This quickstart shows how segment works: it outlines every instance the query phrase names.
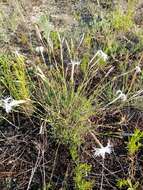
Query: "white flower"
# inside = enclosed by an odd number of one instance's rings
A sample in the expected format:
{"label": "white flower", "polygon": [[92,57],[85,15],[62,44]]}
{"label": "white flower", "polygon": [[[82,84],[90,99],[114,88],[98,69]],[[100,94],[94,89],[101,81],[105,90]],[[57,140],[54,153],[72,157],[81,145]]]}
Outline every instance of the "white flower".
{"label": "white flower", "polygon": [[41,54],[42,58],[44,63],[46,64],[45,58],[43,53],[44,51],[44,47],[43,46],[39,46],[37,47],[36,48],[36,52],[40,54]]}
{"label": "white flower", "polygon": [[126,101],[127,99],[127,95],[126,95],[120,90],[119,89],[116,93],[117,96],[118,94],[118,97],[116,98],[123,100],[121,101]]}
{"label": "white flower", "polygon": [[1,100],[1,104],[4,109],[5,109],[6,113],[10,113],[11,112],[13,107],[19,106],[19,105],[24,103],[28,101],[24,100],[15,100],[11,97],[7,97],[7,98]]}
{"label": "white flower", "polygon": [[136,66],[135,69],[136,74],[141,73],[141,69],[140,66]]}
{"label": "white flower", "polygon": [[80,65],[81,61],[77,61],[71,60],[72,61],[68,64],[72,65],[71,74],[71,80],[73,83],[74,79],[74,71],[76,64],[77,66]]}
{"label": "white flower", "polygon": [[39,47],[35,47],[37,48],[35,49],[37,53],[43,53],[44,49],[44,47],[42,46],[37,46]]}
{"label": "white flower", "polygon": [[71,60],[72,61],[68,64],[75,66],[76,65],[80,65],[81,61],[77,61]]}
{"label": "white flower", "polygon": [[102,145],[100,148],[95,148],[94,146],[94,152],[95,150],[94,156],[96,157],[101,156],[104,160],[105,158],[105,154],[108,153],[106,154],[111,154],[112,150],[112,144],[111,146],[110,142],[109,140],[107,146],[103,147]]}
{"label": "white flower", "polygon": [[104,61],[107,61],[108,57],[108,55],[101,50],[98,50],[96,54],[97,55],[101,57]]}
{"label": "white flower", "polygon": [[112,99],[114,100],[110,102],[104,107],[107,107],[112,104],[119,100],[120,98],[123,102],[127,100],[127,95],[122,92],[121,90],[117,90],[116,95],[118,96],[114,99]]}

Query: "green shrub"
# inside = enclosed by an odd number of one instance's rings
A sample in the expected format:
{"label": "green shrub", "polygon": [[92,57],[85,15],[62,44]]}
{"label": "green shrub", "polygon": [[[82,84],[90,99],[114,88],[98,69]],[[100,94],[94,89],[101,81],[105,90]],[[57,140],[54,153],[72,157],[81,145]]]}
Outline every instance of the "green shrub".
{"label": "green shrub", "polygon": [[128,151],[130,155],[134,155],[139,149],[142,145],[141,142],[140,142],[143,137],[143,132],[138,129],[135,129],[134,133],[130,139],[129,140],[128,147]]}
{"label": "green shrub", "polygon": [[80,163],[80,164],[76,166],[75,171],[75,176],[74,181],[75,179],[76,189],[79,190],[92,190],[93,185],[93,181],[89,180],[86,179],[86,178],[88,174],[91,170],[91,166],[85,163]]}

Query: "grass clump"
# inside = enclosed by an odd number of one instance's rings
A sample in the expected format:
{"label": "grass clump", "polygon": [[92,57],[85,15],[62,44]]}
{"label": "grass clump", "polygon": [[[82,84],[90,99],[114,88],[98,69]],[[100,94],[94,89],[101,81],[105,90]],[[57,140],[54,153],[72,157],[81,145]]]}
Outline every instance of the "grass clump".
{"label": "grass clump", "polygon": [[[76,163],[75,170],[75,182],[77,185],[77,189],[92,189],[92,183],[84,179],[85,173],[86,171],[90,172],[91,167],[85,164],[80,164],[79,148],[84,141],[85,135],[89,132],[90,128],[90,117],[95,113],[95,109],[93,106],[95,99],[94,89],[90,94],[90,99],[88,96],[86,90],[91,91],[90,88],[90,84],[96,72],[95,68],[91,69],[88,62],[84,59],[81,61],[76,61],[72,60],[74,54],[76,56],[76,49],[74,45],[70,45],[66,40],[67,49],[70,58],[68,63],[64,65],[63,58],[64,54],[62,42],[60,40],[62,38],[57,32],[57,38],[59,35],[59,39],[52,41],[51,37],[50,40],[53,45],[53,50],[50,45],[46,47],[51,49],[50,53],[50,60],[54,60],[50,68],[37,66],[36,71],[40,86],[37,88],[42,90],[36,93],[37,98],[36,101],[42,106],[43,112],[38,116],[53,128],[51,133],[55,139],[59,142],[68,146],[71,154],[72,160]],[[78,84],[76,78],[79,74],[81,77],[80,72],[82,72],[82,78]],[[100,62],[101,59],[97,56],[97,62]],[[82,64],[84,64],[84,73],[83,70]],[[60,50],[57,50],[59,46]]]}
{"label": "grass clump", "polygon": [[39,73],[40,76],[43,82],[44,88],[42,88],[42,96],[43,98],[40,104],[42,104],[43,105],[45,110],[48,110],[48,118],[45,118],[50,124],[53,128],[55,134],[63,143],[70,144],[80,145],[82,142],[82,135],[83,135],[87,132],[88,126],[88,119],[91,115],[93,112],[92,106],[90,100],[89,100],[79,91],[75,92],[75,88],[73,82],[74,81],[67,82],[65,78],[63,76],[63,72],[57,69],[52,68],[52,70],[45,75],[46,74]]}

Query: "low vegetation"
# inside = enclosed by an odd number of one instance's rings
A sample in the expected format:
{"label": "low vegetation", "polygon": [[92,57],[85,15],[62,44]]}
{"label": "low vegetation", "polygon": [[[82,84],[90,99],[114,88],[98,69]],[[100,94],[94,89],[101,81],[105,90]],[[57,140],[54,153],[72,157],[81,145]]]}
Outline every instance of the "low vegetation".
{"label": "low vegetation", "polygon": [[[80,190],[105,189],[120,189],[137,190],[142,189],[143,183],[143,166],[142,145],[143,133],[142,128],[143,122],[142,118],[143,114],[143,73],[142,69],[143,59],[142,53],[143,39],[142,26],[136,24],[135,20],[135,16],[137,8],[140,4],[137,0],[129,0],[124,8],[120,1],[117,3],[100,1],[83,4],[83,9],[73,11],[74,25],[66,26],[64,30],[54,26],[49,13],[43,13],[33,24],[28,22],[28,16],[24,14],[25,12],[22,1],[2,1],[2,6],[7,3],[7,7],[13,9],[10,16],[0,8],[0,39],[2,46],[0,53],[0,173],[0,185],[1,189],[35,190],[74,189]],[[75,2],[74,5],[79,5],[79,2]]]}

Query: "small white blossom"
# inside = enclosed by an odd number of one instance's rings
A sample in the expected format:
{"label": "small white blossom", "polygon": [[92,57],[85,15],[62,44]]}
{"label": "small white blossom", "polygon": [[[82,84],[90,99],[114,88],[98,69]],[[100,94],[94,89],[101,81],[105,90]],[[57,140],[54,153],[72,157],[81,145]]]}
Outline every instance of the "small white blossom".
{"label": "small white blossom", "polygon": [[136,66],[135,69],[136,74],[141,73],[141,69],[140,66]]}
{"label": "small white blossom", "polygon": [[37,48],[35,49],[37,53],[43,53],[44,49],[44,47],[42,46],[37,46],[39,47],[35,47]]}
{"label": "small white blossom", "polygon": [[1,100],[1,106],[5,109],[6,113],[10,113],[12,111],[13,107],[15,107],[20,106],[18,105],[28,102],[25,100],[15,100],[11,97],[7,97],[7,98]]}
{"label": "small white blossom", "polygon": [[71,74],[71,80],[73,83],[74,79],[74,74],[75,66],[78,65],[76,66],[80,65],[81,61],[77,61],[71,60],[72,61],[68,64],[72,65]]}
{"label": "small white blossom", "polygon": [[96,54],[97,55],[101,57],[104,61],[107,61],[108,57],[108,55],[101,50],[98,50]]}
{"label": "small white blossom", "polygon": [[14,52],[16,56],[19,56],[19,51],[17,50]]}
{"label": "small white blossom", "polygon": [[118,99],[122,99],[120,100],[125,101],[127,100],[127,95],[126,95],[120,90],[119,89],[116,93],[117,96],[118,94]]}
{"label": "small white blossom", "polygon": [[119,100],[120,98],[123,102],[127,100],[127,95],[122,92],[121,90],[117,90],[116,95],[118,96],[114,99],[112,99],[114,100],[110,102],[104,107],[107,107],[112,104]]}
{"label": "small white blossom", "polygon": [[45,58],[43,53],[44,51],[44,47],[43,46],[39,46],[37,47],[36,48],[36,52],[40,54],[41,54],[42,58],[44,63],[46,64]]}
{"label": "small white blossom", "polygon": [[80,65],[81,61],[77,61],[71,60],[72,61],[68,64],[75,66],[76,65]]}
{"label": "small white blossom", "polygon": [[111,154],[112,150],[112,144],[111,146],[110,142],[109,140],[107,146],[103,147],[105,146],[103,146],[99,148],[95,148],[94,146],[94,152],[95,150],[94,154],[94,158],[95,157],[101,156],[104,160],[105,158],[105,154],[108,153],[106,154]]}

